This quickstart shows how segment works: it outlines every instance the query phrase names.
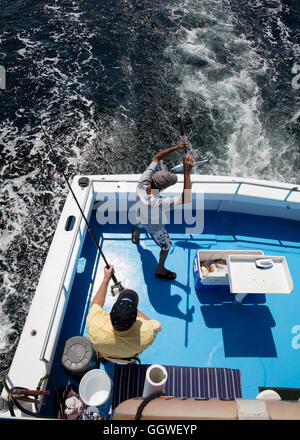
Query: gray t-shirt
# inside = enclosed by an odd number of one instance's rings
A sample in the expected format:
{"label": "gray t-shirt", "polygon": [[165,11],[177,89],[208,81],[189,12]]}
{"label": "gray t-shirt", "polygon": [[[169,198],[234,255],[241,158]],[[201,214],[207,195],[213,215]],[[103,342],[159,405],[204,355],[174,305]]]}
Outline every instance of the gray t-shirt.
{"label": "gray t-shirt", "polygon": [[137,186],[137,193],[139,200],[136,211],[137,223],[142,225],[147,231],[159,231],[167,223],[168,219],[165,211],[173,209],[175,205],[180,203],[180,197],[159,197],[159,190],[152,189],[151,194],[147,194],[146,188],[151,182],[153,174],[157,171],[158,163],[153,161],[141,176]]}

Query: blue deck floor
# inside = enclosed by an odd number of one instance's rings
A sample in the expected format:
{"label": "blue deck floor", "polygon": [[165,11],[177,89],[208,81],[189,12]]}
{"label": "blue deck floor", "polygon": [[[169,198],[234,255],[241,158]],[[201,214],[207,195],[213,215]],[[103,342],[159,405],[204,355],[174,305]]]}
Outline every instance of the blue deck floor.
{"label": "blue deck floor", "polygon": [[[162,330],[151,347],[144,351],[140,357],[142,363],[187,366],[237,368],[241,370],[243,398],[255,398],[258,393],[258,386],[300,388],[300,233],[299,222],[241,214],[206,212],[203,233],[199,235],[185,235],[183,226],[172,225],[167,228],[174,243],[165,265],[170,269],[177,272],[177,279],[170,282],[156,278],[154,274],[160,250],[148,235],[142,233],[139,247],[131,243],[131,224],[99,227],[93,214],[91,225],[102,246],[107,259],[114,264],[117,277],[123,285],[138,292],[140,299],[139,307],[142,312],[162,323]],[[232,305],[233,296],[226,290],[197,293],[194,288],[193,269],[193,259],[198,249],[258,249],[264,251],[265,255],[282,255],[286,257],[294,286],[293,294],[248,295],[242,305]],[[81,255],[87,259],[85,271],[75,277],[67,312],[69,318],[63,326],[59,346],[69,337],[80,334],[87,336],[85,322],[91,300],[101,281],[104,263],[99,258],[94,244],[88,234]],[[104,309],[109,312],[114,301],[109,291]],[[108,362],[104,367],[111,374],[113,366]],[[53,368],[59,368],[59,361],[57,357]]]}

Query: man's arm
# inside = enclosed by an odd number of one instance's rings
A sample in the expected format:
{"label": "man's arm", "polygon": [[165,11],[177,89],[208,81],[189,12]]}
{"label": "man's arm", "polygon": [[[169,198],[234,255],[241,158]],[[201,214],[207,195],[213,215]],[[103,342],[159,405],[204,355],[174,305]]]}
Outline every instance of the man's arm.
{"label": "man's arm", "polygon": [[161,160],[167,155],[174,151],[178,150],[179,149],[184,149],[188,146],[187,142],[183,142],[178,145],[174,147],[164,150],[156,155],[153,159],[151,164],[149,166],[144,172],[141,176],[137,185],[137,190],[142,189],[150,184],[151,184],[152,177],[154,173],[155,173],[157,169],[158,163]]}
{"label": "man's arm", "polygon": [[92,305],[94,304],[98,304],[101,308],[103,307],[105,302],[108,285],[112,275],[114,269],[113,265],[110,265],[109,269],[105,267],[104,270],[104,277],[102,282],[95,296],[92,301]]}
{"label": "man's arm", "polygon": [[150,318],[144,314],[139,310],[137,312],[137,317],[138,317],[142,318],[146,320],[150,320]]}
{"label": "man's arm", "polygon": [[164,157],[173,152],[178,150],[179,149],[185,149],[188,147],[188,143],[186,142],[181,142],[181,143],[174,147],[169,148],[164,150],[159,153],[153,158],[153,162],[158,162],[164,158]]}
{"label": "man's arm", "polygon": [[179,203],[183,204],[191,202],[192,198],[191,189],[190,170],[192,169],[194,161],[191,155],[187,154],[183,159],[184,177],[184,186],[183,190]]}

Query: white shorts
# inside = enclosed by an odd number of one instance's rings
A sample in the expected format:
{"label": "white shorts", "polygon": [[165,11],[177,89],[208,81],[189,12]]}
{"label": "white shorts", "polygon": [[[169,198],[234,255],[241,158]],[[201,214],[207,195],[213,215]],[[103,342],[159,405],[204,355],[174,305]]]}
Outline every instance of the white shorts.
{"label": "white shorts", "polygon": [[157,231],[148,231],[151,236],[156,243],[160,246],[162,250],[168,250],[172,247],[172,243],[173,244],[165,227],[163,227],[163,228]]}

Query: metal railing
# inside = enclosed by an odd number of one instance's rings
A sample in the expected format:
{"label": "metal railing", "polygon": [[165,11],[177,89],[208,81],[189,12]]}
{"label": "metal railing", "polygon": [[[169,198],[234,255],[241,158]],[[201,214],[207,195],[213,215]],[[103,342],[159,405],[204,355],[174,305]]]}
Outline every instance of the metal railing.
{"label": "metal railing", "polygon": [[[219,178],[215,180],[211,179],[209,175],[207,179],[201,180],[203,176],[195,174],[191,176],[192,178],[192,184],[228,184],[238,184],[237,188],[233,194],[238,194],[242,186],[245,185],[264,188],[269,188],[287,191],[286,195],[281,201],[288,201],[289,197],[295,192],[300,192],[300,186],[295,185],[291,184],[282,184],[279,182],[270,182],[255,180],[253,178],[253,181],[244,179],[242,180],[238,177],[230,177],[222,179]],[[131,175],[129,179],[127,174],[125,178],[121,175],[109,175],[107,176],[102,176],[98,178],[95,175],[94,183],[122,183],[128,182],[129,183],[137,183],[140,175]],[[200,178],[200,180],[195,180],[193,182],[193,176]]]}

